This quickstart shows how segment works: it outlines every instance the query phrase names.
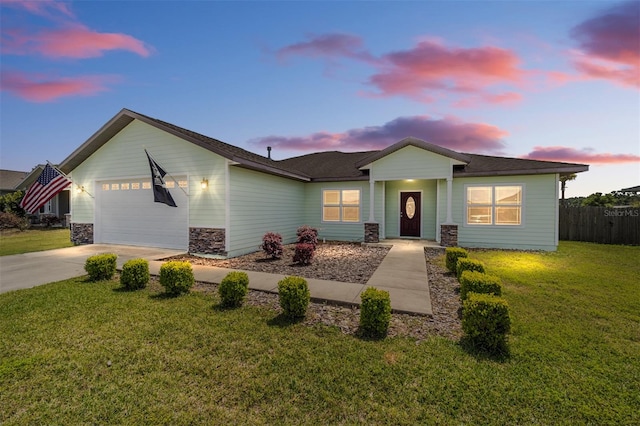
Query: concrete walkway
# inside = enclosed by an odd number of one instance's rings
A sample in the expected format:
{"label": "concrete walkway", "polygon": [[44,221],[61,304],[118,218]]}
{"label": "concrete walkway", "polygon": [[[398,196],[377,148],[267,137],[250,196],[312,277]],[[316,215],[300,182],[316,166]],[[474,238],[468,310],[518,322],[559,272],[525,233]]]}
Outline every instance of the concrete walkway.
{"label": "concrete walkway", "polygon": [[[382,246],[393,246],[378,268],[366,284],[337,282],[325,280],[306,278],[310,291],[312,299],[350,305],[361,305],[360,293],[368,287],[372,286],[390,293],[392,311],[425,315],[432,315],[432,310],[424,252],[424,246],[436,246],[434,242],[423,240],[387,240],[375,245]],[[250,289],[277,293],[277,284],[285,275],[251,271],[242,271],[248,274]],[[193,265],[194,275],[197,281],[212,283],[219,283],[233,269]],[[151,274],[158,275],[163,261],[152,261],[149,266]]]}
{"label": "concrete walkway", "polygon": [[[432,312],[424,252],[424,247],[435,245],[434,242],[423,240],[386,240],[378,245],[392,245],[391,249],[371,278],[366,284],[347,283],[316,279],[307,279],[312,299],[350,305],[360,305],[360,293],[369,286],[388,291],[390,295],[392,309],[396,312],[405,312],[431,316]],[[119,269],[128,259],[143,258],[149,260],[150,273],[157,276],[163,261],[157,260],[183,253],[175,250],[103,244],[94,244],[26,254],[0,257],[0,293],[39,285],[85,275],[84,264],[87,257],[100,253],[117,253]],[[251,271],[245,271],[248,275],[251,289],[277,293],[277,284],[285,275]],[[194,274],[197,281],[219,283],[231,269],[193,265]]]}

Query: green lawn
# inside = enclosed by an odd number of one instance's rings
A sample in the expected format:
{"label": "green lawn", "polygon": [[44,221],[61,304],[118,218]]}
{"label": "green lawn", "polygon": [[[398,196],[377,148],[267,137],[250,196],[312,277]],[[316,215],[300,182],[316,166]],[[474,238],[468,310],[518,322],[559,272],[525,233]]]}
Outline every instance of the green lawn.
{"label": "green lawn", "polygon": [[486,262],[490,273],[501,275],[505,283],[504,297],[510,302],[513,327],[510,358],[502,362],[468,354],[458,343],[437,337],[418,343],[406,337],[367,342],[325,326],[283,325],[276,312],[263,308],[218,309],[218,299],[198,293],[171,299],[158,296],[159,288],[135,292],[118,291],[118,282],[87,283],[81,278],[0,295],[0,423],[5,424],[412,424],[606,424],[625,425],[640,424],[640,247],[607,246],[583,243],[562,243],[557,253],[529,253],[474,250],[471,255]]}
{"label": "green lawn", "polygon": [[12,230],[5,230],[0,232],[0,256],[26,253],[31,252],[49,250],[58,248],[69,247],[73,245],[70,240],[70,232],[68,228],[32,228],[24,231]]}

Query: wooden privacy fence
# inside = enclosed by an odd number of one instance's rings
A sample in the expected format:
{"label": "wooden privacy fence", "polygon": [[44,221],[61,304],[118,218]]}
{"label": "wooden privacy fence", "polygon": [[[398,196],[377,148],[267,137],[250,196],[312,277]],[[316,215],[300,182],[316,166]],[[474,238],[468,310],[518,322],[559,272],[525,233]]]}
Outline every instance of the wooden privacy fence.
{"label": "wooden privacy fence", "polygon": [[567,207],[559,206],[559,240],[579,241],[610,244],[640,245],[640,207],[630,208],[588,207]]}

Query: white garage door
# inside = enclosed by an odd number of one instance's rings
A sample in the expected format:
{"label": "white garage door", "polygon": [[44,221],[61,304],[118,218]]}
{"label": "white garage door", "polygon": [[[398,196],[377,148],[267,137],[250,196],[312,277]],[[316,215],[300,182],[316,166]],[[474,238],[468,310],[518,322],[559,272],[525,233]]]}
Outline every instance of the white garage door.
{"label": "white garage door", "polygon": [[162,203],[154,202],[153,192],[150,179],[122,179],[96,182],[96,242],[170,248],[188,250],[188,240],[188,180],[185,176],[175,177],[175,182],[167,178],[167,187],[177,206],[172,207]]}

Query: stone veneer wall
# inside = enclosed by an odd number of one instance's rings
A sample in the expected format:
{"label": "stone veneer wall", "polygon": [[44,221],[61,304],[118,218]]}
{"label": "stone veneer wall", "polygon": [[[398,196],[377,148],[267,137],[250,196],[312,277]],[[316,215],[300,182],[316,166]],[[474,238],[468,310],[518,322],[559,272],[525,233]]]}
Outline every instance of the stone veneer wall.
{"label": "stone veneer wall", "polygon": [[87,244],[94,244],[94,229],[92,223],[71,223],[70,232],[70,238],[72,243],[76,245]]}
{"label": "stone veneer wall", "polygon": [[454,247],[458,245],[458,225],[452,224],[442,224],[441,227],[441,234],[440,245],[444,247]]}
{"label": "stone veneer wall", "polygon": [[364,243],[379,243],[379,224],[374,222],[366,222],[364,225]]}
{"label": "stone veneer wall", "polygon": [[189,229],[189,252],[194,253],[221,255],[226,256],[225,243],[225,228],[205,228],[193,227]]}

